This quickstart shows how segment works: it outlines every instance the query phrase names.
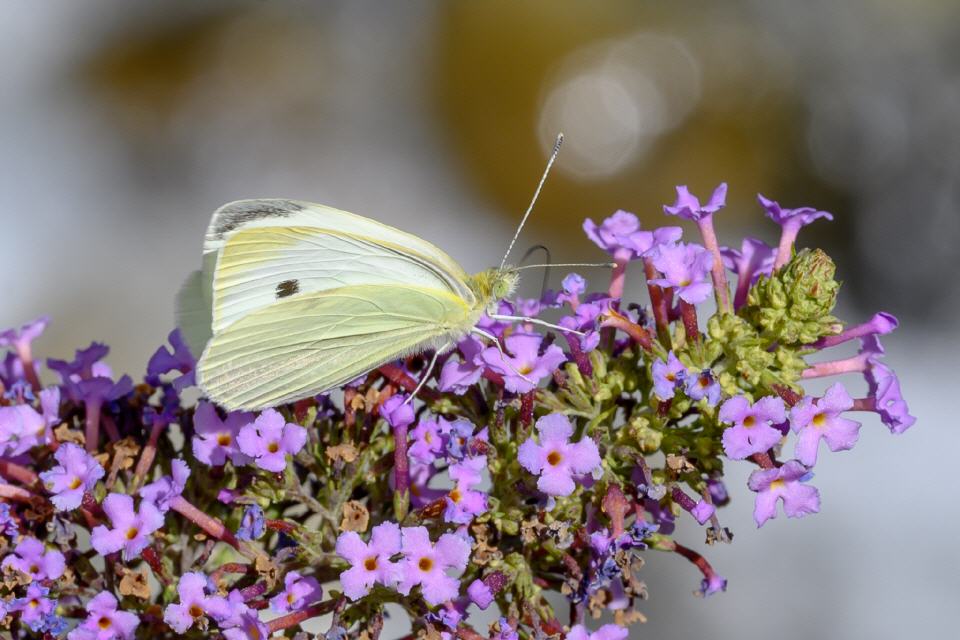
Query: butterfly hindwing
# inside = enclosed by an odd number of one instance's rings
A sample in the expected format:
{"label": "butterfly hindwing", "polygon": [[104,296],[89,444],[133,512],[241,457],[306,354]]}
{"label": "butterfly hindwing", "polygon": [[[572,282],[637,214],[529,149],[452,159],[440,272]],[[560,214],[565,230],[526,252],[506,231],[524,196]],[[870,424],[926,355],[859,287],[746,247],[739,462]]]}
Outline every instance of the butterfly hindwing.
{"label": "butterfly hindwing", "polygon": [[444,290],[404,285],[385,286],[359,285],[289,297],[246,315],[213,337],[198,364],[197,373],[199,383],[213,401],[233,409],[255,410],[318,394],[342,385],[375,368],[405,355],[436,347],[466,334],[476,321],[477,313],[456,296]]}

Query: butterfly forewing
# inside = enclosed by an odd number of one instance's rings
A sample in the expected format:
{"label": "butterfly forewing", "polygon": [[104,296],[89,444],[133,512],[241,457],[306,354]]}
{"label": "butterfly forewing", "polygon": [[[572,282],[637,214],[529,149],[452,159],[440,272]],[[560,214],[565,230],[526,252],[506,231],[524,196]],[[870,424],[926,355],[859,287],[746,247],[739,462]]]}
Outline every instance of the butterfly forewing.
{"label": "butterfly forewing", "polygon": [[284,226],[280,227],[254,227],[232,232],[220,250],[214,282],[212,330],[215,335],[247,314],[291,296],[357,285],[391,285],[404,284],[446,291],[462,299],[469,307],[474,305],[474,296],[465,281],[466,276],[459,267],[452,274],[442,265],[408,247],[399,246],[382,238],[372,238],[329,229]]}
{"label": "butterfly forewing", "polygon": [[212,400],[232,410],[242,409],[255,410],[318,394],[342,385],[379,366],[408,354],[432,348],[457,339],[468,332],[476,321],[478,313],[458,297],[444,290],[403,285],[360,285],[285,298],[243,317],[212,338],[198,365],[198,381]]}

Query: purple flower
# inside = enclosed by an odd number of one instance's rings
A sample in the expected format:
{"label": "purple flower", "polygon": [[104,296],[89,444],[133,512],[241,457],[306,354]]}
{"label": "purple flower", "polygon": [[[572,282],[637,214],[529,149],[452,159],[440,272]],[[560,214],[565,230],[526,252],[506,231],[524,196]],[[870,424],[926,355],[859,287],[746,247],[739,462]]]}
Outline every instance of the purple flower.
{"label": "purple flower", "polygon": [[794,227],[798,230],[818,219],[823,218],[829,221],[833,220],[833,215],[825,211],[820,211],[810,207],[802,207],[794,209],[783,208],[775,201],[769,199],[758,193],[757,197],[760,204],[766,211],[767,217],[783,227]]}
{"label": "purple flower", "polygon": [[442,451],[444,444],[440,429],[440,422],[436,419],[421,419],[411,434],[414,441],[408,450],[409,456],[421,462],[427,464],[433,462]]}
{"label": "purple flower", "polygon": [[286,468],[286,455],[295,455],[305,446],[307,437],[306,430],[298,424],[286,423],[282,415],[274,409],[267,409],[252,423],[242,427],[237,437],[237,442],[242,453],[253,458],[256,465],[262,469],[278,473]]}
{"label": "purple flower", "polygon": [[445,362],[441,370],[438,387],[440,391],[452,392],[458,395],[463,395],[467,389],[479,381],[485,365],[481,357],[484,346],[478,339],[468,336],[459,342],[458,347],[463,359],[450,358]]}
{"label": "purple flower", "polygon": [[243,540],[253,540],[258,539],[263,536],[266,530],[264,514],[262,508],[258,505],[254,504],[247,507],[244,511],[240,525],[237,531],[237,538]]}
{"label": "purple flower", "polygon": [[401,551],[401,531],[399,526],[392,522],[385,522],[372,528],[370,543],[364,543],[356,532],[350,531],[341,533],[336,544],[336,552],[351,564],[351,568],[340,574],[340,581],[345,595],[352,600],[357,600],[367,595],[374,584],[378,583],[388,587],[393,587],[399,578],[399,567],[390,560],[393,556]]}
{"label": "purple flower", "polygon": [[486,512],[488,508],[486,494],[472,489],[473,486],[482,482],[482,473],[487,467],[487,456],[470,457],[457,464],[451,465],[448,472],[450,477],[457,485],[446,496],[446,508],[444,512],[444,521],[462,524],[469,524],[475,516]]}
{"label": "purple flower", "polygon": [[580,303],[580,297],[584,294],[586,287],[586,280],[578,274],[574,273],[570,273],[562,280],[562,292],[557,295],[556,300],[557,303],[569,303],[572,309],[576,310]]}
{"label": "purple flower", "polygon": [[93,403],[102,403],[112,401],[131,392],[133,388],[133,382],[126,374],[114,383],[111,367],[100,361],[110,352],[108,346],[98,343],[92,343],[87,349],[77,350],[73,361],[69,362],[49,358],[46,366],[59,373],[63,387],[70,399],[76,402]]}
{"label": "purple flower", "polygon": [[111,493],[103,501],[102,506],[113,526],[112,530],[101,524],[93,529],[90,542],[97,552],[104,555],[122,550],[124,562],[134,558],[150,543],[150,535],[164,525],[164,516],[156,506],[147,500],[141,502],[139,511],[134,511],[133,497],[123,494]]}
{"label": "purple flower", "polygon": [[322,595],[322,588],[314,577],[303,577],[298,571],[289,571],[284,578],[284,589],[270,600],[271,609],[275,612],[281,614],[298,610],[320,599]]}
{"label": "purple flower", "polygon": [[157,385],[159,381],[159,376],[175,369],[182,374],[172,381],[172,385],[178,392],[190,386],[195,385],[195,370],[196,361],[189,348],[183,339],[179,329],[175,329],[168,335],[168,340],[173,349],[169,350],[164,346],[159,347],[149,360],[147,367],[147,378],[152,384]]}
{"label": "purple flower", "polygon": [[703,579],[699,590],[699,594],[706,597],[726,590],[727,584],[727,580],[721,576],[715,573],[711,573],[709,577]]}
{"label": "purple flower", "polygon": [[87,602],[85,607],[88,614],[84,621],[68,634],[68,640],[133,640],[135,631],[140,621],[137,615],[126,611],[118,610],[118,602],[115,596],[107,591],[103,591]]}
{"label": "purple flower", "polygon": [[236,466],[244,466],[253,460],[241,452],[236,439],[243,427],[254,422],[255,414],[243,412],[232,412],[222,421],[213,404],[202,400],[197,405],[194,415],[194,425],[195,433],[192,443],[192,449],[195,457],[200,461],[211,466],[223,466],[228,458]]}
{"label": "purple flower", "polygon": [[532,474],[539,475],[537,486],[543,493],[553,496],[568,496],[575,490],[574,475],[589,474],[601,465],[598,447],[591,438],[586,437],[574,443],[569,442],[574,430],[568,418],[562,414],[554,413],[540,418],[536,425],[540,438],[540,444],[536,443],[532,437],[523,443],[518,450],[518,460],[523,467]]}
{"label": "purple flower", "polygon": [[496,633],[491,632],[490,640],[519,640],[520,638],[515,627],[510,622],[507,618],[501,617],[497,624],[499,628]]}
{"label": "purple flower", "polygon": [[104,476],[105,472],[101,465],[78,445],[71,443],[64,443],[59,446],[54,456],[59,465],[39,475],[49,491],[54,494],[51,500],[58,511],[69,511],[79,507],[85,492],[92,491],[98,480]]}
{"label": "purple flower", "polygon": [[19,528],[17,522],[11,514],[9,503],[4,502],[0,504],[0,535],[4,536],[11,539],[19,533]]}
{"label": "purple flower", "polygon": [[476,427],[471,421],[461,418],[451,421],[440,418],[440,432],[443,436],[446,446],[447,457],[457,460],[461,460],[476,451],[476,442],[489,442],[488,429],[484,428],[475,434]]}
{"label": "purple flower", "polygon": [[724,402],[719,411],[719,422],[733,425],[723,431],[722,442],[724,450],[730,458],[736,460],[743,459],[753,454],[765,452],[778,443],[783,435],[781,431],[773,426],[784,422],[786,418],[784,403],[779,397],[769,396],[761,398],[751,406],[750,402],[743,396],[735,396]]}
{"label": "purple flower", "polygon": [[28,586],[25,597],[17,599],[12,602],[11,610],[20,612],[22,622],[26,623],[35,632],[40,630],[44,623],[45,618],[55,609],[57,602],[46,597],[50,590],[34,582]]}
{"label": "purple flower", "polygon": [[14,457],[25,453],[34,447],[45,442],[47,424],[43,416],[28,404],[16,404],[18,405],[0,407],[0,455]]}
{"label": "purple flower", "polygon": [[759,528],[768,520],[776,516],[776,503],[782,498],[784,511],[788,517],[799,517],[818,512],[820,503],[819,494],[816,488],[801,483],[813,477],[806,467],[796,460],[790,460],[779,468],[755,470],[749,477],[748,486],[751,490],[758,493],[753,516]]}
{"label": "purple flower", "polygon": [[902,395],[898,378],[892,369],[879,362],[875,362],[864,374],[869,386],[870,397],[874,400],[874,409],[891,432],[895,434],[903,433],[916,422],[916,418],[910,414],[907,404]]}
{"label": "purple flower", "polygon": [[685,185],[676,186],[677,198],[673,206],[664,205],[663,210],[667,215],[678,216],[685,219],[697,222],[706,217],[715,213],[725,206],[727,183],[720,183],[713,192],[710,199],[706,204],[702,205],[697,197],[691,194]]}
{"label": "purple flower", "polygon": [[680,298],[690,304],[697,304],[705,300],[711,295],[712,285],[709,278],[714,258],[702,245],[678,243],[677,244],[660,246],[652,258],[654,265],[665,277],[651,279],[649,283],[663,287],[672,287]]}
{"label": "purple flower", "polygon": [[609,254],[621,260],[631,260],[642,256],[658,245],[676,242],[680,239],[683,230],[678,227],[665,227],[650,231],[640,230],[640,222],[634,214],[619,210],[604,220],[599,226],[590,219],[586,219],[583,224],[583,229],[590,240]]}
{"label": "purple flower", "polygon": [[482,610],[487,609],[494,600],[494,595],[491,589],[479,578],[473,581],[468,587],[467,592],[470,600]]}
{"label": "purple flower", "polygon": [[704,500],[700,500],[696,504],[690,511],[691,514],[701,526],[704,524],[715,514],[716,510],[713,505]]}
{"label": "purple flower", "polygon": [[461,571],[465,569],[470,555],[471,547],[470,543],[458,535],[446,533],[440,536],[435,545],[430,540],[428,531],[424,526],[406,528],[402,529],[402,552],[404,557],[400,563],[400,579],[397,588],[401,594],[408,595],[413,587],[421,585],[423,598],[429,604],[434,606],[453,599],[459,594],[459,581],[446,573],[452,568]]}
{"label": "purple flower", "polygon": [[667,400],[674,397],[676,388],[678,383],[682,383],[688,373],[686,368],[671,350],[666,362],[658,359],[652,365],[653,384],[654,382],[653,391],[661,400]]}
{"label": "purple flower", "polygon": [[29,351],[32,342],[41,335],[49,323],[50,320],[49,316],[43,315],[34,320],[23,325],[18,329],[13,328],[0,332],[0,348],[7,347],[13,347],[19,354],[25,350]]}
{"label": "purple flower", "polygon": [[407,402],[405,396],[401,394],[397,394],[392,396],[380,405],[380,413],[390,426],[395,429],[409,426],[415,419],[415,415],[411,401]]}
{"label": "purple flower", "polygon": [[521,333],[512,335],[506,338],[506,351],[513,355],[505,358],[496,347],[487,347],[482,354],[482,358],[490,368],[503,376],[505,389],[517,393],[525,393],[534,389],[540,380],[551,375],[566,359],[564,352],[557,345],[550,345],[541,356],[538,352],[543,338],[538,334]]}
{"label": "purple flower", "polygon": [[164,513],[170,509],[171,503],[175,498],[181,496],[191,472],[186,463],[178,458],[171,461],[171,476],[165,476],[141,488],[138,493],[143,499],[155,505],[160,511]]}
{"label": "purple flower", "polygon": [[841,412],[850,410],[853,406],[853,400],[840,383],[835,383],[826,392],[822,398],[816,399],[806,396],[790,410],[791,427],[798,436],[795,451],[796,458],[809,468],[815,464],[820,440],[825,439],[831,451],[850,450],[857,441],[861,425],[857,422],[840,416]]}
{"label": "purple flower", "polygon": [[411,503],[414,507],[419,508],[426,506],[446,496],[448,492],[446,490],[430,488],[429,485],[432,479],[438,472],[432,464],[425,464],[414,462],[410,467],[410,493]]}
{"label": "purple flower", "polygon": [[50,580],[55,580],[64,574],[65,566],[65,558],[61,552],[54,550],[47,550],[41,541],[32,537],[24,537],[16,546],[11,554],[6,557],[0,564],[3,568],[11,567],[30,577],[33,581]]}
{"label": "purple flower", "polygon": [[684,391],[687,396],[695,401],[706,399],[708,406],[716,406],[720,399],[721,395],[721,387],[710,369],[703,369],[698,375],[689,375],[684,378]]}
{"label": "purple flower", "polygon": [[572,627],[566,636],[566,640],[624,640],[629,636],[629,631],[625,628],[612,624],[605,624],[596,631],[591,633],[584,625],[579,624]]}
{"label": "purple flower", "polygon": [[237,617],[236,624],[224,629],[223,636],[226,640],[259,640],[268,638],[271,635],[268,626],[259,620],[257,612],[247,607],[245,611]]}
{"label": "purple flower", "polygon": [[862,338],[868,336],[884,335],[892,332],[898,327],[899,323],[896,317],[886,312],[877,312],[869,321],[847,329],[836,335],[825,336],[810,346],[818,349],[822,349],[840,344],[856,338]]}
{"label": "purple flower", "polygon": [[164,611],[163,620],[179,634],[183,634],[205,615],[217,620],[225,619],[231,614],[230,607],[225,597],[208,595],[208,591],[213,591],[210,581],[204,573],[198,572],[186,572],[180,579],[177,590],[180,599],[179,603],[169,604]]}

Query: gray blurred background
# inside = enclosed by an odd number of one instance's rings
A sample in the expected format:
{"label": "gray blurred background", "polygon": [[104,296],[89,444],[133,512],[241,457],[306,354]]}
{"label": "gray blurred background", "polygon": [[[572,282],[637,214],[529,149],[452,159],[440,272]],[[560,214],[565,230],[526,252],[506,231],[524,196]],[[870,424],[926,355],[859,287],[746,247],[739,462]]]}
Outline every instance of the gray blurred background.
{"label": "gray blurred background", "polygon": [[[819,222],[801,234],[801,244],[825,246],[836,259],[844,283],[842,317],[857,322],[879,308],[900,316],[903,328],[885,341],[918,424],[897,438],[870,416],[854,451],[825,456],[816,469],[823,513],[797,522],[779,518],[756,532],[745,482],[749,465],[729,465],[734,501],[721,518],[737,534],[733,545],[705,550],[729,584],[729,592],[704,601],[691,596],[699,577],[683,559],[649,554],[647,624],[635,627],[634,636],[663,640],[705,637],[738,639],[954,637],[960,570],[954,452],[960,447],[955,411],[947,404],[957,393],[960,214],[960,2],[788,1],[674,2],[291,2],[2,0],[0,4],[0,209],[4,239],[1,326],[15,325],[47,312],[55,319],[37,349],[60,358],[95,339],[109,342],[114,369],[137,374],[172,327],[172,299],[182,278],[199,263],[201,237],[211,211],[234,198],[279,196],[317,201],[367,215],[422,235],[446,249],[472,271],[496,263],[529,197],[557,130],[567,133],[565,149],[520,245],[548,244],[556,261],[600,258],[579,232],[583,217],[603,218],[619,207],[636,212],[648,226],[664,223],[659,205],[672,201],[675,183],[704,194],[722,179],[731,184],[728,208],[717,217],[722,241],[738,243],[743,232],[774,241],[776,228],[762,217],[754,198],[758,190],[790,207],[809,204],[835,213],[836,223]],[[701,532],[690,527],[679,540],[704,550]]]}

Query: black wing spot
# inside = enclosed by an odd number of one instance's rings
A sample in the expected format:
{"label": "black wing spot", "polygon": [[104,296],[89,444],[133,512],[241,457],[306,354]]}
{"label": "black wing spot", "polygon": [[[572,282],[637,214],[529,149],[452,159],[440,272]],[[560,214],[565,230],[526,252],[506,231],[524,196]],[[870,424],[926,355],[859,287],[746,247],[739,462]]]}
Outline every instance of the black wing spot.
{"label": "black wing spot", "polygon": [[303,210],[303,206],[295,202],[286,200],[263,200],[259,201],[243,201],[233,204],[228,208],[220,211],[214,232],[216,237],[221,238],[231,231],[249,222],[270,217],[286,217]]}
{"label": "black wing spot", "polygon": [[281,281],[276,287],[276,297],[279,299],[291,296],[299,292],[300,288],[299,281],[294,279]]}

